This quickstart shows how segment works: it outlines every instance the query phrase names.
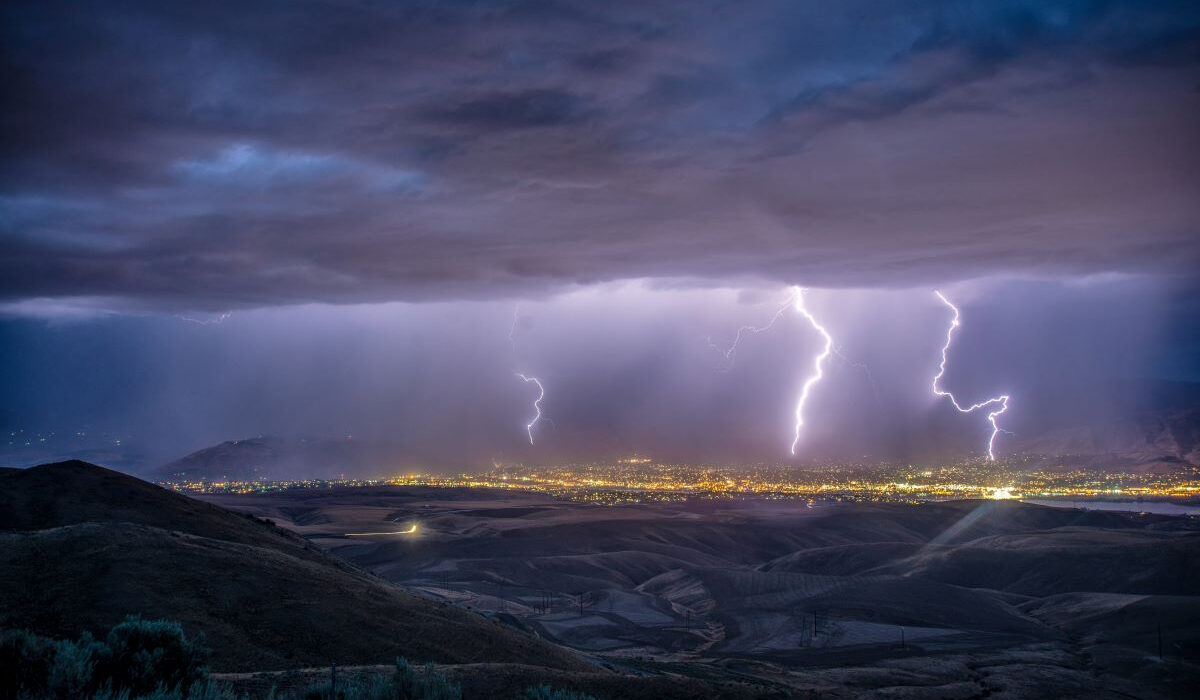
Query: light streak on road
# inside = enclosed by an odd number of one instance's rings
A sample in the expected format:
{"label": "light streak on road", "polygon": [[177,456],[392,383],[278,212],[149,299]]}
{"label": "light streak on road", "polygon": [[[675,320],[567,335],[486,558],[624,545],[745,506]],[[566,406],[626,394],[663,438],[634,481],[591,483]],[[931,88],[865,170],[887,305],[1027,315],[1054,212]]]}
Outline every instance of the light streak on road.
{"label": "light streak on road", "polygon": [[417,524],[413,523],[408,529],[400,531],[384,532],[345,533],[345,537],[361,537],[380,536],[403,535],[413,534],[417,533]]}

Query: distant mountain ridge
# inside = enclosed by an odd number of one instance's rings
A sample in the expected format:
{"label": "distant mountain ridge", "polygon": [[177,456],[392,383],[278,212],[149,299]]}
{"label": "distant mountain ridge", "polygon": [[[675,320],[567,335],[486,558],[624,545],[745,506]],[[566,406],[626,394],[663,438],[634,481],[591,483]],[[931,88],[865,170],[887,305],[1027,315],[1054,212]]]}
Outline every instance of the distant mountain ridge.
{"label": "distant mountain ridge", "polygon": [[1029,438],[1017,438],[1013,444],[1013,449],[1023,454],[1056,456],[1063,455],[1091,458],[1099,462],[1108,461],[1141,465],[1181,463],[1200,464],[1200,408],[1184,408],[1164,411],[1148,411],[1127,417],[1108,420],[1095,424],[1057,428]]}
{"label": "distant mountain ridge", "polygon": [[[1039,434],[1004,437],[1002,453],[1067,460],[1082,466],[1123,468],[1134,467],[1173,469],[1200,463],[1200,407],[1145,412],[1092,424],[1052,428]],[[192,453],[148,473],[146,477],[160,481],[241,481],[313,478],[329,479],[344,476],[384,476],[390,471],[384,467],[392,462],[385,448],[355,441],[285,439],[272,437],[259,437],[249,439],[228,441]]]}
{"label": "distant mountain ridge", "polygon": [[341,476],[377,476],[380,463],[386,463],[385,451],[378,445],[347,439],[338,440],[261,436],[252,438],[227,441],[189,454],[148,473],[149,478],[166,481],[200,480],[205,481],[235,480],[242,481],[311,478],[335,478]]}

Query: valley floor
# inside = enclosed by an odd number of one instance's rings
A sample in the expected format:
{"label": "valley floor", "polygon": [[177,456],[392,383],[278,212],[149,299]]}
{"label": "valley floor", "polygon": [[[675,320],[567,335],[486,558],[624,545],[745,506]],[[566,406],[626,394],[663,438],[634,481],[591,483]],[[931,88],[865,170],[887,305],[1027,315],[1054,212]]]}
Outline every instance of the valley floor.
{"label": "valley floor", "polygon": [[[1192,518],[1084,511],[987,500],[922,504],[816,504],[755,500],[652,505],[601,506],[559,501],[542,495],[472,489],[379,488],[204,497],[225,507],[271,519],[309,541],[421,596],[455,605],[575,650],[603,667],[678,685],[701,680],[733,697],[1184,697],[1200,678],[1200,523]],[[528,684],[533,674],[518,665],[467,664],[445,669],[469,691],[475,683]],[[604,696],[607,676],[564,671],[561,683]],[[282,682],[246,676],[238,683]],[[654,698],[653,682],[639,690]]]}

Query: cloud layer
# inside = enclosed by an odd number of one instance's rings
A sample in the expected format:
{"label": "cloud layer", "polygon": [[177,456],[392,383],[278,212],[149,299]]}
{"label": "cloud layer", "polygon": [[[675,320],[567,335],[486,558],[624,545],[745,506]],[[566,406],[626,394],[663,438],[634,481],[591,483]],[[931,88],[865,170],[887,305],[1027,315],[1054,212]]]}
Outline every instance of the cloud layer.
{"label": "cloud layer", "polygon": [[1070,275],[1112,271],[1190,274],[1200,256],[1200,8],[1193,2],[948,2],[944,3],[543,2],[273,3],[4,3],[4,108],[0,120],[0,299],[13,304],[39,298],[106,298],[118,304],[197,310],[324,302],[457,299],[540,294],[570,285],[629,278],[683,278],[700,282],[764,280],[829,287],[901,286],[1001,274]]}

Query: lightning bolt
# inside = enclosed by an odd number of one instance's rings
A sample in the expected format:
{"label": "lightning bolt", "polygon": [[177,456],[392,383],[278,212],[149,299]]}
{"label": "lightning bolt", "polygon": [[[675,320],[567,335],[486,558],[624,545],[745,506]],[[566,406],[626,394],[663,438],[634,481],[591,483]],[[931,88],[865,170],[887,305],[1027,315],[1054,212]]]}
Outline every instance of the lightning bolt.
{"label": "lightning bolt", "polygon": [[800,396],[796,404],[795,415],[794,439],[791,446],[791,454],[795,455],[804,422],[804,407],[811,389],[824,376],[823,366],[825,362],[833,353],[834,346],[832,337],[829,333],[816,319],[804,304],[804,288],[794,288],[793,300],[795,308],[824,339],[823,351],[814,358],[814,371],[803,384]]}
{"label": "lightning bolt", "polygon": [[220,324],[232,316],[232,311],[227,311],[213,318],[203,319],[177,314],[174,316],[180,320],[200,325],[209,325]]}
{"label": "lightning bolt", "polygon": [[711,336],[706,339],[709,346],[723,356],[722,371],[727,371],[732,367],[738,346],[744,335],[751,335],[765,332],[773,328],[786,311],[795,303],[796,297],[799,292],[793,289],[786,300],[778,309],[767,324],[760,326],[743,326],[738,329],[730,346],[723,350],[712,340]]}
{"label": "lightning bolt", "polygon": [[519,302],[514,306],[513,317],[508,335],[508,339],[514,354],[517,352],[517,345],[516,336],[520,315],[520,310],[521,306]]}
{"label": "lightning bolt", "polygon": [[[525,426],[531,446],[534,444],[533,429],[543,418],[541,404],[545,394],[544,387],[538,377],[528,376],[519,372],[515,375],[527,383],[534,383],[540,392],[533,404],[535,414],[531,421]],[[514,358],[518,355],[517,335],[521,306],[518,302],[514,308],[512,321],[508,335],[508,339],[511,346]]]}
{"label": "lightning bolt", "polygon": [[518,373],[515,375],[527,383],[533,382],[538,388],[539,392],[538,398],[534,400],[533,404],[536,414],[526,426],[528,436],[531,445],[534,445],[533,430],[542,417],[541,404],[545,394],[543,386],[538,378],[526,375],[522,373]]}
{"label": "lightning bolt", "polygon": [[880,393],[877,384],[874,379],[873,374],[869,365],[855,361],[846,356],[841,347],[835,346],[832,352],[833,356],[841,361],[845,366],[861,370],[872,390],[876,404],[881,403]]}
{"label": "lightning bolt", "polygon": [[965,407],[961,405],[952,393],[939,388],[939,382],[946,372],[947,355],[952,343],[954,331],[961,325],[959,309],[952,303],[938,290],[933,290],[939,300],[953,311],[953,317],[947,330],[945,343],[941,350],[941,359],[938,371],[932,381],[932,390],[935,396],[949,398],[955,409],[962,413],[969,413],[988,406],[998,405],[999,409],[988,411],[987,418],[993,429],[987,444],[987,449],[989,460],[995,461],[994,444],[996,437],[1002,430],[996,422],[996,418],[1008,410],[1009,395],[1000,395]]}

